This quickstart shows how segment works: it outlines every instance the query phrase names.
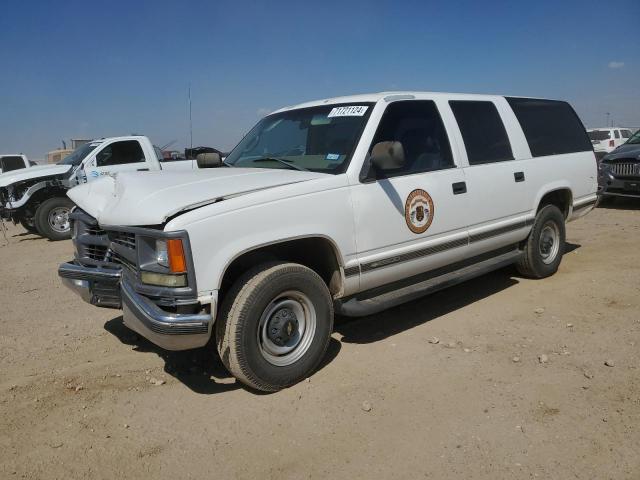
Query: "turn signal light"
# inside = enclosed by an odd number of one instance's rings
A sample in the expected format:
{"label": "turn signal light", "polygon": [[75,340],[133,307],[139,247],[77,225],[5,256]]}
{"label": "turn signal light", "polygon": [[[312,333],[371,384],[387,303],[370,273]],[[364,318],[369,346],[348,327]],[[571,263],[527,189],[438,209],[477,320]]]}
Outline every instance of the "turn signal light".
{"label": "turn signal light", "polygon": [[187,270],[187,265],[183,247],[182,240],[180,239],[167,239],[167,248],[169,263],[169,268],[172,273],[185,273]]}

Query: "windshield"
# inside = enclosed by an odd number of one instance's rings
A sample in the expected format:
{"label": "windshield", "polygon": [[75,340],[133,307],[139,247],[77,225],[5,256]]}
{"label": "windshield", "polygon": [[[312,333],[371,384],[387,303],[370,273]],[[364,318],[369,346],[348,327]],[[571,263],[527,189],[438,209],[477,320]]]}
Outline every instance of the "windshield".
{"label": "windshield", "polygon": [[96,148],[100,144],[96,143],[88,143],[79,147],[59,162],[56,164],[61,165],[67,165],[78,166],[87,155]]}
{"label": "windshield", "polygon": [[588,135],[591,140],[600,141],[610,139],[610,131],[608,130],[594,130],[592,131],[588,131]]}
{"label": "windshield", "polygon": [[629,140],[627,140],[626,144],[640,144],[640,130],[639,130],[634,133]]}
{"label": "windshield", "polygon": [[345,171],[372,109],[372,103],[353,105],[330,105],[293,110],[275,114],[265,117],[251,130],[227,157],[225,163],[237,167],[294,169],[336,174]]}

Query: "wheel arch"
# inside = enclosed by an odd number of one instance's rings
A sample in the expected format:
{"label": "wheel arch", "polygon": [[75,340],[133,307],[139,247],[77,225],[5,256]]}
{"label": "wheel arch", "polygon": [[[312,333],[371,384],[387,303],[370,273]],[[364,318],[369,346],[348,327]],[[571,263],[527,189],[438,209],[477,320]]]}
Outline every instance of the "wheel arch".
{"label": "wheel arch", "polygon": [[276,260],[289,261],[303,265],[315,271],[322,278],[329,289],[331,295],[335,297],[340,296],[344,288],[344,267],[343,258],[337,245],[330,237],[320,234],[289,238],[254,246],[239,253],[227,262],[218,281],[219,294],[222,299],[233,283],[246,269],[259,263]]}
{"label": "wheel arch", "polygon": [[566,221],[569,217],[571,213],[573,204],[573,193],[569,185],[565,184],[556,184],[545,189],[540,192],[536,200],[535,213],[539,212],[545,205],[556,205],[562,213]]}

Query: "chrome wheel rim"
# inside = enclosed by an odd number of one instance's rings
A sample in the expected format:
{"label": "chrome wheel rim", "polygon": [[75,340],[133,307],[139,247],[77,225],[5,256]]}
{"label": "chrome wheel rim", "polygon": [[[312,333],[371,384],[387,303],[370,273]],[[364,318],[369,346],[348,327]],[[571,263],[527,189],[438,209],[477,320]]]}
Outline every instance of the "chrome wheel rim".
{"label": "chrome wheel rim", "polygon": [[292,290],[281,293],[270,302],[261,315],[258,327],[257,337],[260,353],[266,361],[275,366],[287,366],[296,362],[307,352],[313,340],[316,328],[317,320],[316,310],[311,301],[304,293]]}
{"label": "chrome wheel rim", "polygon": [[547,222],[543,227],[540,233],[539,240],[539,254],[544,264],[551,264],[555,260],[558,254],[560,246],[560,233],[559,228],[555,222]]}
{"label": "chrome wheel rim", "polygon": [[59,233],[65,233],[69,231],[70,227],[69,217],[70,209],[66,207],[56,207],[49,212],[48,219],[48,223],[52,230]]}

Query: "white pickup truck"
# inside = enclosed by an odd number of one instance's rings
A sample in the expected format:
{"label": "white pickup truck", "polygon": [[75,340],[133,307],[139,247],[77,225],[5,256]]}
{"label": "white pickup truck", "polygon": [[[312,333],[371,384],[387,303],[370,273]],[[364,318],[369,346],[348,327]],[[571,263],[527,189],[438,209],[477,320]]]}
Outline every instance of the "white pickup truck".
{"label": "white pickup truck", "polygon": [[70,239],[71,234],[68,217],[69,212],[74,205],[66,195],[67,190],[79,184],[90,182],[104,176],[112,176],[125,171],[168,170],[182,169],[191,170],[198,167],[193,160],[164,161],[160,150],[152,144],[148,138],[143,136],[124,136],[98,139],[81,146],[57,164],[51,165],[35,166],[25,169],[11,171],[0,175],[0,216],[21,224],[30,232],[39,234],[52,240]]}
{"label": "white pickup truck", "polygon": [[36,163],[29,161],[25,155],[21,154],[4,154],[0,156],[0,174],[21,169],[28,168]]}
{"label": "white pickup truck", "polygon": [[332,331],[334,314],[365,316],[514,262],[523,275],[541,279],[557,272],[565,247],[565,223],[588,213],[597,201],[596,159],[585,129],[569,104],[561,101],[484,95],[396,92],[328,99],[285,108],[262,119],[224,160],[210,158],[221,167],[201,172],[151,172],[108,177],[67,192],[79,208],[72,214],[76,258],[58,267],[60,278],[86,301],[100,307],[122,308],[124,323],[159,346],[171,350],[201,347],[214,340],[224,365],[240,381],[253,388],[272,392],[308,377],[324,356]]}

